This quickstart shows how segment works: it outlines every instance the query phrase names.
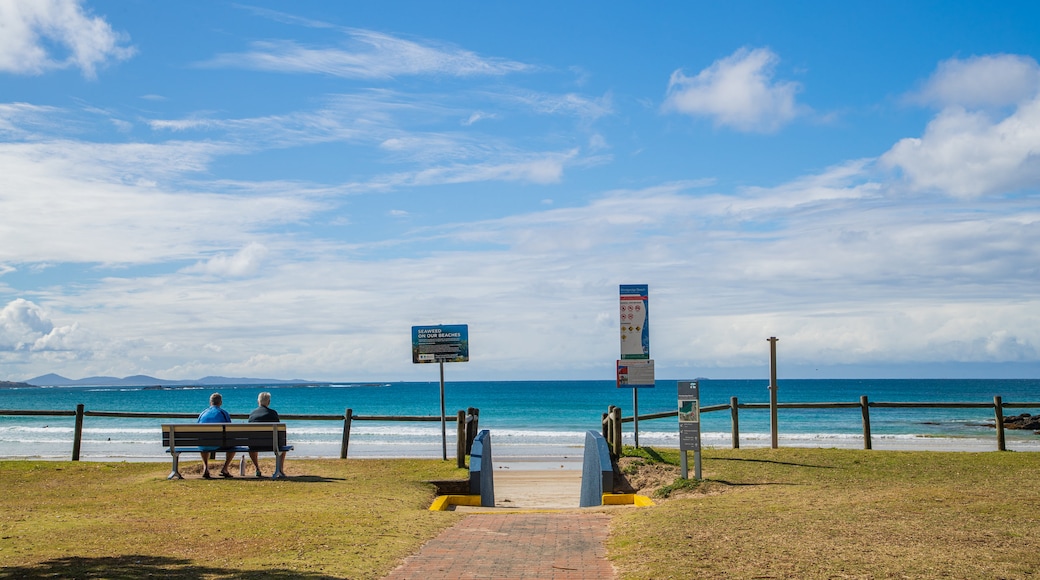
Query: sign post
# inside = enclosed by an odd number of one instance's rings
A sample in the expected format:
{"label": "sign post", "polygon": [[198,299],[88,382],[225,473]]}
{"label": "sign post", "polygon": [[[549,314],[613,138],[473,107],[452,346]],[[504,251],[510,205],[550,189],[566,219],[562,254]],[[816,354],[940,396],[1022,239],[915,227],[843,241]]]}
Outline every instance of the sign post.
{"label": "sign post", "polygon": [[[635,447],[639,448],[638,397],[638,389],[655,387],[653,362],[650,358],[649,341],[648,297],[648,284],[623,284],[619,286],[620,304],[620,359],[618,363],[618,387],[633,387],[633,426]],[[622,363],[631,363],[635,361],[648,364],[626,364],[626,380],[622,380]],[[634,370],[639,374],[640,380],[632,381],[628,371]]]}
{"label": "sign post", "polygon": [[439,325],[437,326],[412,326],[412,353],[413,363],[419,364],[426,363],[439,363],[440,369],[440,412],[442,432],[442,445],[443,459],[447,460],[445,393],[444,382],[444,362],[469,362],[468,325]]}
{"label": "sign post", "polygon": [[688,479],[688,465],[687,454],[690,450],[694,451],[694,476],[696,480],[701,480],[701,448],[699,383],[695,381],[680,381],[677,383],[678,399],[679,440],[680,445],[681,475],[682,479]]}

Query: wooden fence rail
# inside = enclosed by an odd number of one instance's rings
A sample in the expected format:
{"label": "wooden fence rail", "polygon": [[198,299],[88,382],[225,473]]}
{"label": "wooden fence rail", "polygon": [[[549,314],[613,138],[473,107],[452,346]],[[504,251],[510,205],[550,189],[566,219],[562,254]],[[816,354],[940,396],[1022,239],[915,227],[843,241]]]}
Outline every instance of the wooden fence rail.
{"label": "wooden fence rail", "polygon": [[[820,409],[859,408],[862,412],[862,421],[864,449],[872,449],[872,440],[870,422],[870,408],[926,408],[949,409],[965,408],[993,409],[998,451],[1006,451],[1004,419],[1003,411],[1007,409],[1040,409],[1040,402],[1004,402],[1000,396],[996,396],[992,402],[870,402],[867,396],[862,396],[859,402],[806,402],[776,403],[775,409]],[[732,448],[739,449],[739,409],[757,410],[774,408],[771,403],[739,403],[736,397],[732,397],[730,403],[700,407],[701,414],[706,413],[730,410],[732,427]],[[678,410],[617,419],[620,423],[677,417]],[[774,440],[776,422],[772,422]],[[607,422],[607,415],[604,413],[604,426]]]}
{"label": "wooden fence rail", "polygon": [[[79,461],[81,447],[84,417],[130,418],[159,419],[197,419],[198,413],[146,412],[112,411],[87,411],[82,404],[78,404],[75,410],[10,410],[0,409],[0,416],[75,416],[72,456],[72,461]],[[301,420],[316,421],[331,420],[344,422],[340,454],[341,459],[347,458],[350,430],[353,421],[408,422],[441,422],[440,416],[397,416],[355,415],[349,407],[343,415],[319,414],[279,414],[282,421]],[[460,410],[456,416],[444,416],[445,421],[457,420],[458,424],[458,435],[460,442],[457,446],[457,459],[459,467],[465,467],[465,457],[469,452],[478,427],[479,410],[471,407],[465,411]],[[232,419],[248,419],[249,414],[231,413]]]}

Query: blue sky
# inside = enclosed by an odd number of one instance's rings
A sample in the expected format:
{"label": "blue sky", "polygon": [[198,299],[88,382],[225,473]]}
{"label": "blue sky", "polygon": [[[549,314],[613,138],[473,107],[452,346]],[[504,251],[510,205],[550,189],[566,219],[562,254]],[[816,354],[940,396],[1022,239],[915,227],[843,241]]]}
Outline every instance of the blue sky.
{"label": "blue sky", "polygon": [[635,4],[592,2],[193,2],[0,0],[0,379],[21,380],[52,371],[70,377],[144,374],[180,380],[212,375],[343,380],[436,380],[435,368],[410,363],[410,327],[431,324],[469,324],[471,362],[449,366],[449,379],[611,378],[618,349],[618,284],[648,284],[652,355],[660,378],[767,377],[769,336],[777,336],[781,377],[1037,377],[1040,365],[1040,10],[1026,2],[764,2]]}

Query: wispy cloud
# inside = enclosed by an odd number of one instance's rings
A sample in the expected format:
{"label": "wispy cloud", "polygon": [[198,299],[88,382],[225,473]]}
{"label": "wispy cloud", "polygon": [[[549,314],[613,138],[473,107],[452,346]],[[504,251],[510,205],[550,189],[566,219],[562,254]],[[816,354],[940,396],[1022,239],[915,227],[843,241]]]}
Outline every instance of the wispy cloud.
{"label": "wispy cloud", "polygon": [[113,60],[123,60],[133,56],[135,49],[127,44],[129,39],[126,34],[114,31],[104,18],[91,15],[78,0],[2,0],[0,6],[0,72],[19,74],[38,75],[53,70],[78,67],[84,76],[91,79],[96,77],[98,68]]}
{"label": "wispy cloud", "polygon": [[717,61],[693,77],[688,77],[680,70],[675,71],[670,78],[663,110],[712,119],[716,125],[731,127],[741,131],[774,132],[800,114],[800,107],[794,99],[801,87],[797,82],[773,80],[774,70],[780,59],[772,50],[764,48],[753,49],[742,48],[733,54]]}
{"label": "wispy cloud", "polygon": [[536,70],[534,66],[506,59],[487,57],[447,44],[409,40],[378,32],[358,29],[345,29],[346,47],[308,47],[293,41],[282,40],[254,42],[248,52],[221,54],[200,66],[220,68],[240,68],[288,73],[322,74],[353,79],[390,79],[403,76],[447,76],[451,77],[496,76]]}

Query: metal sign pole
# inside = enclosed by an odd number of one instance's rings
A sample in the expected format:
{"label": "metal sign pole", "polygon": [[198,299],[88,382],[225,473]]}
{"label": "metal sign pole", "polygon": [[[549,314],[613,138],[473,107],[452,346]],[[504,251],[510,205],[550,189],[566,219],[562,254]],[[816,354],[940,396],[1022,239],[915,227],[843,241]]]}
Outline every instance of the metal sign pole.
{"label": "metal sign pole", "polygon": [[445,401],[444,362],[440,361],[440,409],[442,433],[442,443],[443,459],[447,461],[447,451],[446,436]]}
{"label": "metal sign pole", "polygon": [[638,400],[638,388],[632,388],[633,396],[633,418],[634,440],[634,444],[635,448],[639,448],[639,423]]}

